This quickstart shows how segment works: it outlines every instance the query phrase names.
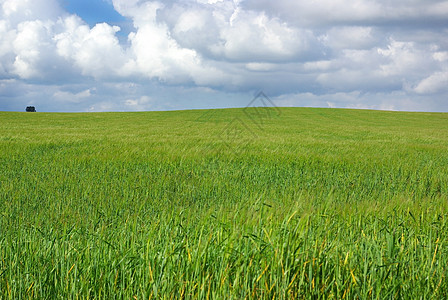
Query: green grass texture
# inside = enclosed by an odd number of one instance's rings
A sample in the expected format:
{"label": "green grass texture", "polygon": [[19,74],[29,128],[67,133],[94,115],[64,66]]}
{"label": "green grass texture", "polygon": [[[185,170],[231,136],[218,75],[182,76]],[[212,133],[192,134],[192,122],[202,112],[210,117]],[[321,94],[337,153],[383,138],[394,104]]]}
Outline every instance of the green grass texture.
{"label": "green grass texture", "polygon": [[448,114],[305,108],[264,108],[122,113],[22,113],[0,112],[0,299],[447,299],[448,293]]}

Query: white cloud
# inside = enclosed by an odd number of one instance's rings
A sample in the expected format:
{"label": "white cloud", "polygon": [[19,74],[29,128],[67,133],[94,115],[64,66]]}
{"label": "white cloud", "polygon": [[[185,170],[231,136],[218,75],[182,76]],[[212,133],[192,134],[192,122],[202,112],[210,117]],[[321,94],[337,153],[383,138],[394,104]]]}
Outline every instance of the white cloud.
{"label": "white cloud", "polygon": [[424,7],[423,11],[427,14],[429,15],[438,16],[444,18],[448,15],[448,1],[433,1],[436,3],[433,3]]}
{"label": "white cloud", "polygon": [[448,51],[443,51],[441,52],[435,52],[433,55],[434,60],[438,61],[439,62],[443,62],[448,61]]}
{"label": "white cloud", "polygon": [[61,8],[57,0],[1,0],[1,7],[0,16],[6,20],[13,25],[17,24],[24,21],[32,21],[37,19],[45,21],[48,20],[53,20],[65,14],[66,14]]}
{"label": "white cloud", "polygon": [[53,95],[53,99],[57,100],[58,101],[64,101],[75,103],[79,103],[91,97],[92,95],[92,91],[94,91],[94,89],[89,89],[76,93],[74,93],[66,91],[56,91]]}
{"label": "white cloud", "polygon": [[140,98],[136,99],[128,99],[124,101],[124,105],[126,106],[126,110],[135,111],[150,110],[153,104],[153,100],[148,96],[141,96]]}
{"label": "white cloud", "polygon": [[253,71],[271,71],[277,68],[277,64],[269,63],[247,63],[246,66],[247,69]]}
{"label": "white cloud", "polygon": [[[277,0],[178,0],[160,1],[138,0],[110,0],[118,12],[129,19],[134,26],[125,43],[117,26],[101,23],[91,27],[76,15],[71,15],[62,9],[57,0],[3,0],[0,4],[0,80],[3,86],[0,90],[0,99],[13,99],[19,103],[31,98],[52,99],[61,109],[94,110],[128,110],[159,109],[175,107],[166,97],[148,96],[148,90],[134,87],[150,84],[182,94],[184,90],[176,87],[192,87],[199,98],[207,96],[205,90],[235,95],[261,89],[274,96],[289,95],[295,100],[297,95],[323,106],[333,105],[339,107],[365,107],[381,109],[419,109],[425,105],[430,109],[446,107],[448,63],[448,47],[446,15],[448,11],[448,1],[356,0],[349,3],[341,0],[301,1]],[[118,89],[117,87],[135,83],[133,88]],[[8,108],[14,106],[1,101],[0,105]],[[331,99],[321,98],[317,95],[331,95]],[[426,95],[431,95],[433,100],[429,101]],[[27,86],[22,93],[19,87]]]}
{"label": "white cloud", "polygon": [[[309,93],[287,94],[277,97],[272,98],[276,105],[280,106],[291,107],[297,106],[312,107],[348,108],[361,109],[412,111],[428,111],[440,109],[440,104],[431,97],[425,97],[411,98],[407,93],[400,91],[385,93],[381,92],[375,93],[362,93],[354,91],[349,93],[334,93],[318,94]],[[448,111],[448,103],[443,103],[443,110]]]}
{"label": "white cloud", "polygon": [[420,81],[414,89],[415,92],[419,94],[433,94],[441,92],[448,92],[448,72],[436,72],[430,76]]}
{"label": "white cloud", "polygon": [[378,49],[378,54],[386,59],[386,64],[382,64],[380,67],[384,76],[387,76],[405,74],[410,71],[420,69],[424,60],[422,59],[422,55],[426,55],[416,49],[414,43],[410,42],[401,42],[392,40],[388,47],[383,49],[381,48]]}
{"label": "white cloud", "polygon": [[344,26],[340,27],[335,27],[328,30],[326,34],[320,38],[323,43],[330,48],[335,50],[344,49],[370,49],[375,46],[378,42],[378,38],[375,36],[373,28],[369,26],[365,27],[361,26]]}
{"label": "white cloud", "polygon": [[277,19],[268,18],[264,13],[258,15],[248,12],[239,14],[237,19],[233,21],[233,25],[224,27],[221,32],[221,38],[226,42],[223,44],[215,45],[213,51],[217,56],[222,55],[228,59],[237,61],[254,62],[282,62],[302,59],[300,58],[309,54],[310,48],[310,44],[314,42],[312,33],[308,31],[290,27],[286,24]]}
{"label": "white cloud", "polygon": [[82,74],[98,78],[99,77],[119,76],[127,60],[124,52],[115,34],[121,29],[116,26],[111,26],[105,23],[101,23],[96,25],[91,29],[76,16],[71,16],[60,21],[62,28],[62,32],[54,36],[53,40],[55,41],[58,54],[68,60],[73,62],[73,64],[81,70]]}
{"label": "white cloud", "polygon": [[49,27],[50,26],[39,20],[34,21],[27,21],[19,24],[17,28],[17,33],[13,42],[14,51],[16,55],[13,65],[13,73],[17,74],[20,77],[26,79],[39,76],[40,74],[39,62],[45,59],[48,50],[52,50],[47,43]]}
{"label": "white cloud", "polygon": [[[12,53],[13,49],[13,47],[12,42],[15,36],[15,31],[11,30],[9,27],[7,20],[0,20],[0,37],[2,37],[0,40],[0,57],[2,57],[7,54]],[[4,62],[5,61],[1,60],[0,63]]]}
{"label": "white cloud", "polygon": [[390,1],[388,0],[354,0],[349,2],[342,0],[297,1],[283,0],[272,1],[268,0],[247,0],[243,3],[245,7],[256,11],[264,11],[274,16],[278,16],[289,23],[304,26],[343,25],[349,24],[354,25],[386,25],[393,22],[413,22],[421,20],[428,22],[442,21],[446,19],[446,14],[448,5],[448,1],[434,0],[436,1],[418,0],[409,1],[403,0]]}
{"label": "white cloud", "polygon": [[176,80],[180,75],[184,81],[188,81],[189,77],[189,70],[198,66],[200,62],[195,51],[193,50],[182,48],[174,40],[169,37],[167,30],[164,26],[151,22],[138,28],[137,32],[131,35],[130,39],[132,46],[132,51],[135,58],[132,67],[140,71],[149,78],[157,77],[163,80]]}

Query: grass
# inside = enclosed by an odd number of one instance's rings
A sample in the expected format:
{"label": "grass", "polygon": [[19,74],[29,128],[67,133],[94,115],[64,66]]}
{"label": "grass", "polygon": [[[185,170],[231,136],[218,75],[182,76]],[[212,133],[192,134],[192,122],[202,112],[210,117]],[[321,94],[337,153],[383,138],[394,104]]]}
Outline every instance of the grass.
{"label": "grass", "polygon": [[0,299],[99,299],[112,298],[135,299],[311,299],[417,299],[445,299],[448,295],[448,114],[300,108],[282,108],[279,114],[261,114],[256,108],[245,111],[238,109],[203,111],[68,114],[44,113],[0,113]]}

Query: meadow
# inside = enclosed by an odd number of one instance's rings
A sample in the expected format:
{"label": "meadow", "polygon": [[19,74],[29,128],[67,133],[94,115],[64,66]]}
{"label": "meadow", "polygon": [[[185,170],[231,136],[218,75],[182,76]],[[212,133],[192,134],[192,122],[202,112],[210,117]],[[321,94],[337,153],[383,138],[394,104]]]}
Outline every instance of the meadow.
{"label": "meadow", "polygon": [[448,114],[305,108],[284,108],[266,111],[251,107],[247,110],[240,109],[121,113],[22,113],[0,112],[0,299],[447,299],[448,292]]}

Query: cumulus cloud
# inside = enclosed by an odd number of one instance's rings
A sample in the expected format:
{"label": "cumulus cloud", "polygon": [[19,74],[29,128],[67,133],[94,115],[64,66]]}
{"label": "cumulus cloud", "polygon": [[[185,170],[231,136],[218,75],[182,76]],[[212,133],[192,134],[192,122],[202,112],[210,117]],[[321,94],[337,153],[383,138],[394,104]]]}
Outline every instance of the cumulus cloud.
{"label": "cumulus cloud", "polygon": [[135,111],[150,110],[152,105],[153,100],[148,96],[141,96],[140,98],[134,99],[126,99],[124,103],[127,108],[126,110]]}
{"label": "cumulus cloud", "polygon": [[[341,0],[300,1],[234,0],[179,0],[161,1],[139,0],[110,0],[116,11],[130,21],[133,27],[126,38],[119,37],[121,28],[105,22],[90,26],[79,16],[66,12],[57,0],[2,0],[0,6],[0,109],[10,109],[16,105],[37,101],[46,102],[45,107],[64,110],[135,110],[185,108],[206,103],[196,99],[213,96],[222,99],[232,95],[237,99],[261,89],[283,103],[300,103],[297,99],[301,97],[313,105],[386,109],[424,109],[439,110],[446,109],[448,75],[448,1],[435,0],[423,1],[356,0],[349,3]],[[180,98],[186,87],[195,93],[191,104],[167,100],[162,94]],[[152,91],[141,87],[151,85]],[[218,106],[207,102],[208,107]]]}
{"label": "cumulus cloud", "polygon": [[323,36],[319,37],[323,44],[324,44],[331,49],[335,50],[354,49],[370,49],[378,45],[378,43],[382,40],[371,26],[342,26],[340,27],[336,27],[330,28]]}
{"label": "cumulus cloud", "polygon": [[52,98],[58,101],[69,102],[79,103],[86,99],[90,98],[95,90],[96,89],[89,89],[75,93],[71,93],[73,92],[59,90],[54,93]]}
{"label": "cumulus cloud", "polygon": [[447,92],[448,90],[448,72],[437,72],[419,82],[417,85],[414,89],[415,92],[421,94],[433,94],[441,92]]}
{"label": "cumulus cloud", "polygon": [[48,20],[53,20],[61,16],[66,14],[60,6],[57,0],[2,0],[1,5],[2,9],[0,13],[2,17],[9,23],[13,26],[24,21],[30,21],[38,19],[43,21]]}
{"label": "cumulus cloud", "polygon": [[59,20],[59,25],[62,31],[53,37],[58,55],[69,61],[80,70],[83,75],[87,75],[95,77],[107,77],[115,75],[118,76],[126,62],[126,56],[115,34],[121,29],[116,26],[111,26],[105,23],[98,24],[91,28],[85,24],[79,17],[73,16],[69,16],[63,20]]}
{"label": "cumulus cloud", "polygon": [[266,11],[271,15],[276,16],[289,22],[294,24],[310,26],[337,25],[371,25],[386,26],[392,23],[402,22],[406,23],[420,21],[427,23],[433,23],[446,22],[446,16],[448,13],[448,6],[447,1],[441,0],[415,0],[411,2],[404,0],[389,1],[387,0],[354,0],[349,2],[342,0],[300,1],[280,0],[275,1],[264,0],[248,0],[243,2],[244,8],[260,11]]}

